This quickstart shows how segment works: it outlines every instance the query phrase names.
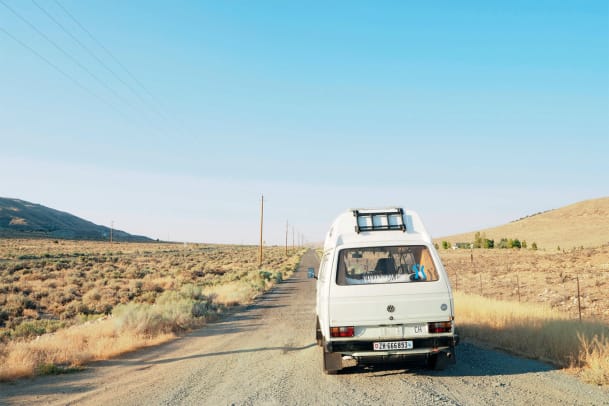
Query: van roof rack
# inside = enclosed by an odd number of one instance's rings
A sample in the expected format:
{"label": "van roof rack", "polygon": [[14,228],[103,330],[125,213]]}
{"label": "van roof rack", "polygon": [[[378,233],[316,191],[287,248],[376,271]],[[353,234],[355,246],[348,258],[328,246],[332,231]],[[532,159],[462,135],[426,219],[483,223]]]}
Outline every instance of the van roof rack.
{"label": "van roof rack", "polygon": [[389,209],[357,209],[351,210],[356,219],[355,231],[358,233],[368,231],[387,231],[400,230],[406,233],[406,226],[404,222],[404,212],[402,208],[393,208]]}

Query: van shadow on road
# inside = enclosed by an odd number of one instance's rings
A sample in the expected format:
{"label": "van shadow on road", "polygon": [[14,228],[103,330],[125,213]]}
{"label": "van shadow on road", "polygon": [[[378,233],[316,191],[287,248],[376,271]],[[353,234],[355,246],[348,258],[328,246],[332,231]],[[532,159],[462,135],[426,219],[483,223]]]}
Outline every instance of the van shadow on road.
{"label": "van shadow on road", "polygon": [[137,365],[150,365],[148,366],[165,364],[187,360],[231,355],[267,351],[281,351],[282,355],[290,352],[306,350],[317,345],[314,343],[299,347],[282,346],[272,347],[266,347],[246,349],[239,349],[227,351],[197,354],[181,357],[163,359],[153,360],[133,360],[133,362],[126,362],[123,359],[120,363],[124,365],[126,364]]}

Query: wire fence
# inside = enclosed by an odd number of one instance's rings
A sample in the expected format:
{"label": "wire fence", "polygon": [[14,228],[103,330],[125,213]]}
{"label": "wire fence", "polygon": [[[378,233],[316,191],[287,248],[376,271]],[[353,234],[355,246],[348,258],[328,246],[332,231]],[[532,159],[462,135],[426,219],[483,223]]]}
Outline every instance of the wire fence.
{"label": "wire fence", "polygon": [[518,265],[505,263],[501,266],[486,267],[482,264],[474,264],[468,266],[446,266],[453,289],[468,294],[474,294],[493,299],[526,303],[539,303],[547,305],[557,311],[565,313],[571,318],[582,320],[591,320],[609,322],[609,271],[603,267],[590,266],[575,268],[571,267],[567,270],[531,268],[527,269],[522,264]]}

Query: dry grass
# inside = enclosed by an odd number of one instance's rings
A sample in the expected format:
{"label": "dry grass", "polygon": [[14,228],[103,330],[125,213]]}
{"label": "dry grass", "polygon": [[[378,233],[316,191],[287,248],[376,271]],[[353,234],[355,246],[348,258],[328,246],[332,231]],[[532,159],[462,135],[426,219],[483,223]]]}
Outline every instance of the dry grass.
{"label": "dry grass", "polygon": [[267,247],[262,270],[258,268],[256,247],[233,246],[123,243],[119,244],[42,240],[0,240],[0,380],[14,379],[38,373],[56,373],[70,370],[90,361],[103,359],[168,340],[181,332],[203,325],[207,320],[215,318],[228,306],[249,303],[257,296],[291,274],[296,268],[303,250],[293,251],[287,258],[283,248]]}
{"label": "dry grass", "polygon": [[43,335],[32,341],[11,341],[0,348],[0,380],[11,380],[27,377],[41,373],[53,373],[68,372],[89,362],[106,359],[141,348],[158,344],[170,340],[176,336],[172,333],[166,333],[153,336],[144,335],[131,331],[126,331],[117,326],[114,320],[107,319],[92,324],[75,326],[49,334]]}
{"label": "dry grass", "polygon": [[464,337],[489,343],[496,347],[514,352],[520,355],[551,362],[559,366],[575,368],[586,381],[600,385],[609,385],[609,326],[596,322],[582,322],[571,320],[551,309],[548,305],[527,303],[527,304],[498,300],[455,291],[456,318],[458,323],[458,331]]}
{"label": "dry grass", "polygon": [[[474,249],[473,253],[468,250],[440,250],[440,255],[451,280],[453,289],[467,293],[508,301],[544,304],[551,308],[553,312],[562,314],[565,318],[578,319],[580,305],[583,320],[609,322],[609,297],[606,293],[609,288],[609,245],[601,247],[548,252],[519,249]],[[580,287],[580,300],[578,304],[577,287],[578,278]]]}
{"label": "dry grass", "polygon": [[[609,385],[609,298],[606,294],[609,284],[609,245],[592,248],[579,248],[566,250],[541,251],[510,249],[439,250],[442,260],[449,275],[455,293],[456,315],[459,330],[463,337],[470,338],[488,343],[499,348],[529,357],[543,360],[574,371],[588,382],[600,385]],[[579,307],[583,321],[579,321]],[[580,292],[578,301],[578,280]]]}

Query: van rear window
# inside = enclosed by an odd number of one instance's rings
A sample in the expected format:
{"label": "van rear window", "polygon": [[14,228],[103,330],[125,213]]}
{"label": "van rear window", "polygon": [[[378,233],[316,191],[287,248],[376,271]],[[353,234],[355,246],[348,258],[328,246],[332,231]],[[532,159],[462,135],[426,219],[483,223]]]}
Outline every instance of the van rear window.
{"label": "van rear window", "polygon": [[352,285],[398,283],[410,283],[438,281],[438,273],[429,249],[421,244],[416,246],[398,246],[376,247],[344,249],[340,251],[339,256],[337,278],[337,285]]}

